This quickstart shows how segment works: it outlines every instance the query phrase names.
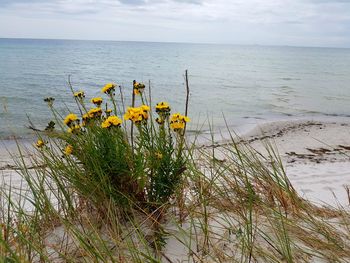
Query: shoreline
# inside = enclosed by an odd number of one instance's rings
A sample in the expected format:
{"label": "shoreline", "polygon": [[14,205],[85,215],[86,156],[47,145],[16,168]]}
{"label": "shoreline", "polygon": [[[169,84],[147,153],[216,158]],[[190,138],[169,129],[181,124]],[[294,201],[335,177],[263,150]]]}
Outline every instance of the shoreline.
{"label": "shoreline", "polygon": [[[322,120],[301,118],[294,120],[288,120],[264,122],[257,125],[238,137],[242,142],[247,143],[256,150],[264,155],[264,142],[269,141],[278,152],[284,165],[287,175],[292,184],[301,196],[313,202],[321,205],[326,204],[334,206],[340,205],[344,206],[348,206],[350,201],[346,189],[347,185],[350,181],[350,118],[329,118]],[[16,154],[18,152],[15,140],[1,140],[0,161],[0,172],[4,182],[11,180],[11,182],[16,184],[20,179],[15,170],[15,164],[9,153]],[[219,132],[214,135],[220,140],[215,140],[214,144],[210,143],[206,133],[199,136],[197,143],[199,147],[212,147],[219,148],[229,144],[229,134],[224,132]],[[34,142],[29,139],[19,139],[18,142],[26,149],[30,149]],[[224,160],[225,156],[221,155],[220,158]]]}

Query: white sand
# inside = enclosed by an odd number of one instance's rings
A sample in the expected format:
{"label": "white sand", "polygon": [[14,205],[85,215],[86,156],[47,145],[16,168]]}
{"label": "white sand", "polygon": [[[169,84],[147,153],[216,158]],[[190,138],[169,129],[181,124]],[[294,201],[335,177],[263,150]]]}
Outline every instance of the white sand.
{"label": "white sand", "polygon": [[18,146],[19,144],[22,153],[25,161],[30,168],[30,159],[29,161],[30,154],[28,150],[32,149],[33,145],[33,141],[23,140],[18,141],[18,145],[14,140],[4,140],[0,142],[0,186],[1,190],[7,192],[10,188],[13,193],[13,189],[16,193],[20,193],[19,189],[25,188],[25,183],[21,177],[18,172],[18,165],[16,165],[15,159],[20,160],[20,154]]}
{"label": "white sand", "polygon": [[295,188],[303,196],[317,203],[326,203],[332,205],[339,205],[348,206],[349,202],[347,194],[344,187],[350,184],[350,120],[319,122],[321,121],[307,121],[303,120],[292,122],[276,122],[263,124],[244,136],[246,140],[251,141],[252,146],[262,152],[264,151],[261,141],[264,137],[274,143],[285,164],[287,175]]}
{"label": "white sand", "polygon": [[[300,119],[298,120],[266,122],[257,123],[256,127],[249,130],[242,133],[237,133],[240,139],[236,137],[236,141],[242,140],[247,142],[255,149],[264,154],[266,153],[264,146],[265,141],[271,142],[278,152],[284,164],[287,174],[295,189],[304,197],[316,203],[321,204],[326,203],[333,206],[349,206],[349,201],[345,188],[350,182],[350,118],[336,117],[329,117],[315,120]],[[216,147],[230,143],[230,136],[228,132],[222,131],[220,133],[216,133],[214,143]],[[204,134],[197,140],[200,145],[213,145],[210,134]],[[219,158],[226,159],[220,153]]]}

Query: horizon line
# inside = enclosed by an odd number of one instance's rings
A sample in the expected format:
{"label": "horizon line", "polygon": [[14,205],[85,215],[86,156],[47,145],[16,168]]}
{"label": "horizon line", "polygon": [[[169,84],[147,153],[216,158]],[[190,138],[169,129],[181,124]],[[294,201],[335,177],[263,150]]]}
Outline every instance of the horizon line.
{"label": "horizon line", "polygon": [[250,46],[273,47],[283,47],[304,48],[318,48],[341,49],[350,49],[350,47],[332,46],[319,46],[287,45],[259,44],[249,44],[229,43],[221,42],[223,43],[213,42],[197,42],[175,41],[158,41],[136,40],[119,40],[97,39],[81,39],[59,38],[39,38],[17,37],[4,37],[0,36],[0,40],[5,39],[12,40],[10,39],[17,40],[48,40],[71,41],[83,41],[90,42],[88,41],[105,42],[124,42],[147,43],[170,44],[185,44],[192,45],[190,44],[197,45],[215,45],[238,46]]}

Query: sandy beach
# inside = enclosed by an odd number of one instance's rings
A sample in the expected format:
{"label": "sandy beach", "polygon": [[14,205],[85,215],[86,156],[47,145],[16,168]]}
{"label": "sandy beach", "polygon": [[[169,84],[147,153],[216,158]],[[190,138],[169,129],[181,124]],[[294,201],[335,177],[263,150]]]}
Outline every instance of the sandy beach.
{"label": "sandy beach", "polygon": [[[349,206],[348,196],[345,187],[350,183],[350,123],[333,121],[331,122],[306,121],[267,123],[259,127],[249,135],[248,140],[255,149],[263,151],[261,141],[261,139],[271,140],[275,145],[282,159],[285,164],[286,172],[292,184],[302,196],[315,202],[321,204],[325,203],[336,206],[338,203],[344,206]],[[265,133],[261,137],[257,136],[261,130]]]}
{"label": "sandy beach", "polygon": [[[247,133],[237,135],[242,139],[237,139],[249,144],[256,150],[266,156],[264,144],[269,141],[278,152],[283,162],[288,177],[294,187],[299,193],[303,197],[310,200],[319,205],[345,206],[349,206],[349,200],[346,188],[350,181],[350,120],[346,118],[329,118],[325,120],[309,120],[277,121],[261,123]],[[228,134],[224,132],[215,138],[215,147],[227,146],[225,145],[230,142]],[[220,154],[219,158],[224,159],[226,157]]]}
{"label": "sandy beach", "polygon": [[20,156],[18,147],[19,145],[25,159],[24,159],[28,165],[28,167],[32,167],[31,166],[29,158],[30,157],[30,153],[33,149],[34,142],[27,140],[18,140],[18,146],[15,140],[2,140],[0,143],[0,187],[8,189],[11,184],[11,188],[21,188],[24,186],[24,182],[19,174],[17,173],[18,169],[18,165],[16,164],[16,160],[20,160]]}

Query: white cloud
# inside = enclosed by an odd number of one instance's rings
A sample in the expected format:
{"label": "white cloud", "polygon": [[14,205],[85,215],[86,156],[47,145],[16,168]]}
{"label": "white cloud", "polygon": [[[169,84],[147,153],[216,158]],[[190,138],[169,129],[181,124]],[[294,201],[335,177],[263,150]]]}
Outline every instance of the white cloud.
{"label": "white cloud", "polygon": [[44,1],[40,0],[30,1],[19,0],[0,2],[0,19],[12,28],[0,26],[0,37],[34,37],[126,40],[163,41],[218,42],[242,44],[309,45],[314,46],[350,46],[350,2],[343,0],[249,0],[101,0],[58,0]]}

